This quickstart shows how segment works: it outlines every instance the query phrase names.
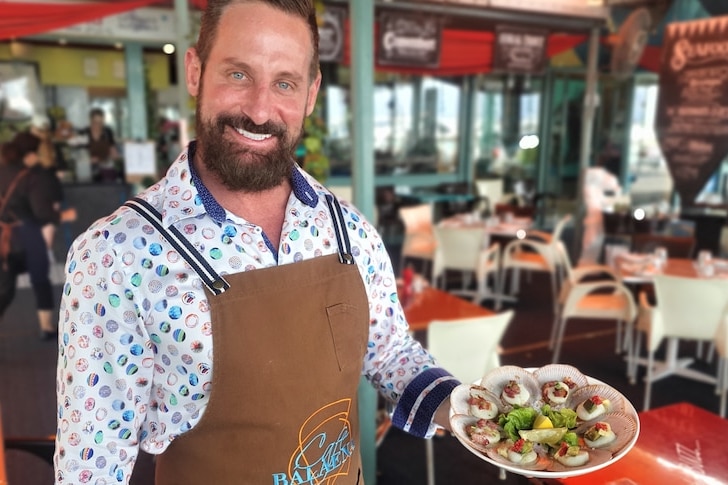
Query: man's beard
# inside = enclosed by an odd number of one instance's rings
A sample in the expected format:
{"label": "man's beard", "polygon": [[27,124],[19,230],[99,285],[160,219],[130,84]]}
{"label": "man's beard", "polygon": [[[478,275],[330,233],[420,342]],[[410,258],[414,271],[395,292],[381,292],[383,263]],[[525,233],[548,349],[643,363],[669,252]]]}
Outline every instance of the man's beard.
{"label": "man's beard", "polygon": [[[290,176],[294,160],[294,153],[303,133],[303,126],[296,139],[291,138],[291,133],[287,131],[285,126],[269,122],[258,126],[246,116],[221,115],[210,121],[202,120],[199,110],[196,119],[196,136],[202,152],[202,161],[207,170],[216,177],[227,188],[234,191],[259,192],[273,188]],[[272,135],[278,139],[277,147],[268,153],[261,153],[239,145],[232,141],[224,134],[226,128],[241,128],[252,133]]]}

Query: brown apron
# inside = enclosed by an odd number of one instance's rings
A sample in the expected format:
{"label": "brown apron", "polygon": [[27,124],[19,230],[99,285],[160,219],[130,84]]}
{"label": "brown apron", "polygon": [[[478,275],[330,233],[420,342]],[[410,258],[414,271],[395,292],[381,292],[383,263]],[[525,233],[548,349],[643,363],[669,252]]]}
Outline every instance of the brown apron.
{"label": "brown apron", "polygon": [[[362,484],[357,403],[357,391],[368,334],[368,300],[359,272],[351,257],[345,232],[337,230],[342,227],[338,202],[330,200],[340,253],[275,267],[229,275],[211,282],[207,291],[211,312],[214,349],[211,393],[204,414],[196,426],[173,441],[156,462],[156,485],[209,483],[214,484],[334,485]],[[222,283],[230,286],[218,295]]]}

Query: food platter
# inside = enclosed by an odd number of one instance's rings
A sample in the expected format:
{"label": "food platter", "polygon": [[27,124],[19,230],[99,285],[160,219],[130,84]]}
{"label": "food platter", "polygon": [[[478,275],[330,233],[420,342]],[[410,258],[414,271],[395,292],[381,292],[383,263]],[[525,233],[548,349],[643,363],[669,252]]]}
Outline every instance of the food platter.
{"label": "food platter", "polygon": [[[451,395],[450,421],[454,436],[469,451],[482,460],[513,473],[538,478],[566,478],[590,473],[613,464],[627,454],[636,443],[640,430],[639,417],[634,407],[619,391],[599,380],[582,374],[574,367],[560,364],[536,368],[522,368],[514,366],[504,366],[493,370],[472,384],[460,384]],[[572,443],[571,452],[588,456],[587,462],[568,466],[555,458],[555,451],[561,443],[545,444],[543,440],[532,443],[537,456],[532,462],[521,464],[510,461],[513,438],[508,439],[509,433],[502,424],[507,413],[520,408],[531,408],[536,416],[549,413],[555,420],[554,414],[563,413],[572,416],[571,426],[546,431],[518,427],[520,437],[556,435],[569,432]],[[586,432],[598,424],[608,423],[613,430],[612,441],[606,444],[590,441],[594,446],[587,446]],[[499,443],[478,442],[474,433],[478,419],[488,429],[497,427],[504,439]],[[554,381],[569,382],[569,390],[564,392],[567,396],[562,401],[549,392]],[[515,396],[509,385],[515,380],[525,392]],[[602,405],[585,403],[592,396],[604,397]],[[483,408],[497,410],[499,417],[486,419],[494,413],[490,411],[481,415]],[[480,406],[473,404],[472,396],[477,396]],[[578,438],[578,444],[573,444],[574,437]],[[589,412],[585,411],[585,404],[589,405]]]}

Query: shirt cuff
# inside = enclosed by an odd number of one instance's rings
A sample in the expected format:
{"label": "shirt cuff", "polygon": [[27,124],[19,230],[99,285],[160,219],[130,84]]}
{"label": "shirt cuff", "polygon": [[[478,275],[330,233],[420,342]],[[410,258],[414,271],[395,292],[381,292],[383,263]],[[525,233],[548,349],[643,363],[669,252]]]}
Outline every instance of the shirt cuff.
{"label": "shirt cuff", "polygon": [[442,402],[449,397],[453,389],[461,383],[442,368],[430,368],[421,373],[408,384],[394,410],[392,417],[392,424],[410,434],[420,437],[428,437],[432,435],[436,427],[432,422],[435,413]]}

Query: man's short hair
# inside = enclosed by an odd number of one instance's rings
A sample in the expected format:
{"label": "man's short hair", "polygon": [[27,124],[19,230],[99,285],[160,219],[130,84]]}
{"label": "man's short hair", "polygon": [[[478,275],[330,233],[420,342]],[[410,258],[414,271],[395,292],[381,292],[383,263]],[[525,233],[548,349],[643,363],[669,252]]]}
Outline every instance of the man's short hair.
{"label": "man's short hair", "polygon": [[215,41],[220,20],[225,9],[232,4],[261,3],[281,11],[298,17],[307,22],[311,36],[313,51],[309,74],[311,83],[316,78],[319,68],[319,34],[315,7],[312,0],[208,0],[206,8],[202,16],[196,49],[203,71],[213,45]]}

